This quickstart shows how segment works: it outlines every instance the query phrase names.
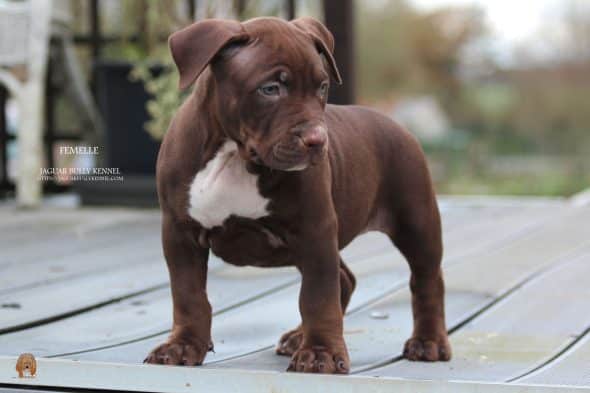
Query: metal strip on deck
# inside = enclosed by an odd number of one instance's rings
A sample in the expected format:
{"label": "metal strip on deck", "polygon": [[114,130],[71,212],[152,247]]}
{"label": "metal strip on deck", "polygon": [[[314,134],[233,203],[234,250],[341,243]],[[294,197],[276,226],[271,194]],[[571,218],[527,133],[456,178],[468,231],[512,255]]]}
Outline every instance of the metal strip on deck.
{"label": "metal strip on deck", "polygon": [[335,376],[236,370],[209,370],[200,368],[81,362],[53,359],[38,359],[38,374],[36,378],[18,379],[11,371],[16,360],[14,357],[0,357],[0,387],[20,386],[70,388],[89,388],[114,391],[178,393],[192,393],[196,391],[212,392],[269,393],[299,393],[303,392],[316,393],[330,392],[339,393],[413,393],[417,392],[460,393],[549,393],[557,390],[561,393],[571,393],[588,392],[590,388],[581,388],[561,386],[525,385],[515,385],[473,382],[422,381],[387,378],[378,378],[354,376]]}

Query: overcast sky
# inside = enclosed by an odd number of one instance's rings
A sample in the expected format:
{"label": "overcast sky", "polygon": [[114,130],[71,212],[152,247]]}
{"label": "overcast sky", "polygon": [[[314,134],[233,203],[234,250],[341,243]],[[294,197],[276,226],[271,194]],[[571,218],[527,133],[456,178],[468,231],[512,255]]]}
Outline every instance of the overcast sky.
{"label": "overcast sky", "polygon": [[[547,39],[547,34],[558,33],[555,28],[558,18],[572,1],[583,6],[590,6],[590,0],[409,0],[419,8],[427,10],[446,6],[463,6],[476,5],[485,11],[487,25],[491,31],[493,40],[492,44],[498,60],[509,65],[512,61],[511,56],[514,49],[523,45],[537,53],[539,57],[551,57],[550,50],[544,43]],[[539,33],[544,30],[543,34]]]}
{"label": "overcast sky", "polygon": [[563,0],[452,0],[411,0],[418,8],[430,9],[448,5],[476,5],[484,9],[487,17],[487,21],[495,34],[500,38],[507,41],[517,43],[534,37],[539,30],[543,23],[549,20],[562,10],[565,3]]}

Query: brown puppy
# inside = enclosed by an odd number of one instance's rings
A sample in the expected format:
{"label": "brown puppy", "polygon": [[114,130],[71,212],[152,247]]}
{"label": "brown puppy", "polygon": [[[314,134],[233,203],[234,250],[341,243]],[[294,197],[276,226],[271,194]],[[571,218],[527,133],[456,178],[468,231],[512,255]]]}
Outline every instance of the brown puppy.
{"label": "brown puppy", "polygon": [[207,265],[209,250],[231,264],[269,267],[295,265],[302,275],[300,298],[301,326],[281,337],[277,353],[293,356],[288,370],[305,372],[348,373],[349,358],[343,336],[343,316],[356,282],[338,252],[360,234],[370,230],[383,231],[401,251],[410,265],[414,330],[403,351],[406,358],[413,360],[448,360],[451,354],[444,321],[444,285],[440,265],[442,253],[440,218],[424,156],[416,140],[388,118],[363,107],[326,105],[330,77],[340,84],[340,77],[332,56],[333,38],[323,25],[311,17],[288,22],[275,18],[259,18],[244,22],[206,19],[170,36],[171,51],[179,71],[182,89],[196,81],[196,89],[177,112],[160,150],[157,168],[158,191],[163,217],[163,247],[169,270],[174,306],[172,331],[168,341],[151,351],[146,363],[200,365],[211,347],[211,310],[206,291]]}

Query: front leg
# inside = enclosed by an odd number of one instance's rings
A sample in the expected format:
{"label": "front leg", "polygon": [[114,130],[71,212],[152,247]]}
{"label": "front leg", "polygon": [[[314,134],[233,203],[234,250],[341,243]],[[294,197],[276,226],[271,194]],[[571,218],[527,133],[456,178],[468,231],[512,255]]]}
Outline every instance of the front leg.
{"label": "front leg", "polygon": [[207,297],[206,288],[208,254],[209,250],[200,246],[197,241],[194,228],[188,228],[174,221],[168,214],[164,213],[162,228],[163,249],[169,271],[173,304],[173,324],[171,333],[167,341],[154,349],[143,362],[157,364],[188,365],[192,366],[202,364],[208,350],[212,349],[211,338],[210,334],[212,313],[211,307]]}
{"label": "front leg", "polygon": [[[344,316],[351,297],[356,285],[356,280],[353,274],[340,257],[340,262],[339,275],[340,277],[341,307]],[[280,339],[276,349],[276,354],[284,356],[292,356],[295,351],[301,346],[302,338],[302,328],[300,324],[298,327],[283,334]]]}
{"label": "front leg", "polygon": [[341,303],[340,276],[340,259],[337,246],[337,226],[334,218],[334,223],[330,223],[327,228],[307,229],[304,243],[306,247],[300,247],[300,253],[302,281],[299,304],[302,320],[302,343],[292,356],[288,371],[319,373],[334,373],[345,374],[349,372],[350,366],[349,358],[343,335],[343,313]]}

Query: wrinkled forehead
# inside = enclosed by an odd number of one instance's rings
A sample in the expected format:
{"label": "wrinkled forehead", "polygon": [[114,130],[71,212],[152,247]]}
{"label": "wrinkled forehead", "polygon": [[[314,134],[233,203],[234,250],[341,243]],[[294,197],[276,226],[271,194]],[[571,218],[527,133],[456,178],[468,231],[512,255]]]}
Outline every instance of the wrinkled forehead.
{"label": "wrinkled forehead", "polygon": [[272,49],[279,50],[312,51],[314,46],[309,35],[291,23],[278,18],[261,17],[252,19],[243,23],[243,27],[249,36],[264,43]]}
{"label": "wrinkled forehead", "polygon": [[280,19],[262,18],[257,18],[243,24],[250,37],[250,41],[245,46],[237,48],[236,53],[231,55],[230,61],[239,74],[250,74],[256,70],[262,71],[279,66],[285,66],[292,72],[297,74],[306,72],[323,73],[323,64],[320,56],[310,36],[293,25]]}

